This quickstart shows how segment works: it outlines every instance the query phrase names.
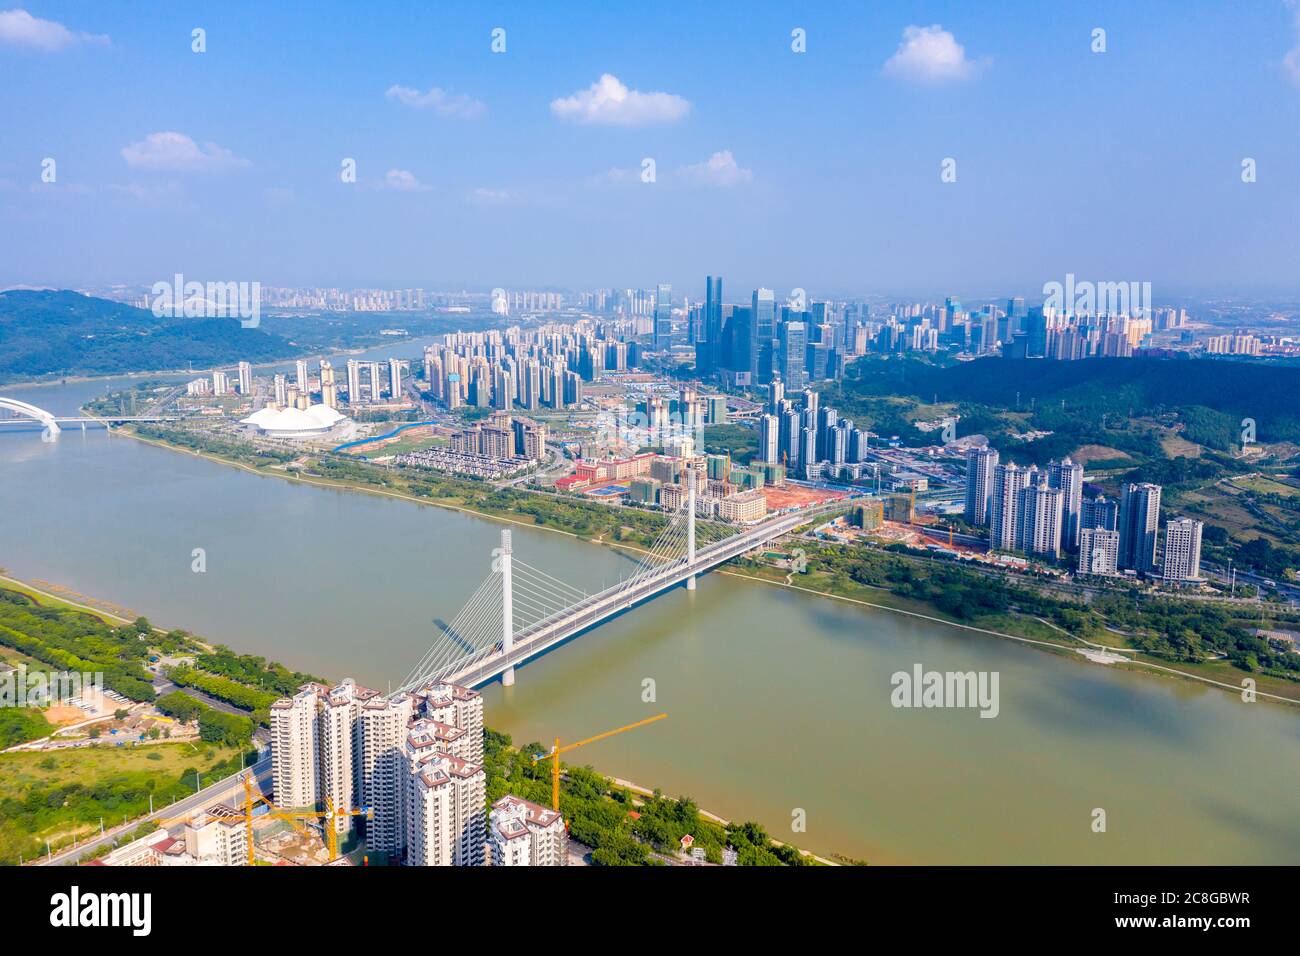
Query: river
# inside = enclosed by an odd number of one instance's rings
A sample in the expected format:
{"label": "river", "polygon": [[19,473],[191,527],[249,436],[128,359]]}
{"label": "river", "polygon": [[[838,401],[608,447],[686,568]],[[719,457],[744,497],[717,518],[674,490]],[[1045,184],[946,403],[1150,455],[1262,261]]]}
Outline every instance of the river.
{"label": "river", "polygon": [[[1300,710],[1268,703],[1245,704],[1228,692],[1191,683],[1117,671],[930,622],[712,573],[691,593],[678,588],[520,668],[515,688],[485,687],[487,721],[519,742],[579,739],[666,710],[669,718],[574,753],[600,771],[693,799],[722,816],[760,821],[772,835],[815,851],[887,863],[1300,863]],[[380,689],[401,681],[433,639],[436,619],[450,620],[487,572],[502,524],[442,509],[263,477],[100,431],[67,430],[55,443],[43,443],[38,432],[7,425],[0,432],[0,562],[14,577],[46,579],[206,637],[332,679],[348,675]],[[889,677],[919,664],[938,671],[997,671],[1001,712],[990,720],[969,709],[894,709]],[[516,527],[515,551],[520,559],[589,591],[615,579],[629,567],[627,556],[554,533]],[[65,415],[114,385],[100,381],[41,387],[2,387],[0,392]],[[191,571],[193,549],[206,551],[206,572]],[[1092,831],[1097,808],[1106,811],[1106,832]],[[645,680],[653,680],[657,700],[642,701]]]}

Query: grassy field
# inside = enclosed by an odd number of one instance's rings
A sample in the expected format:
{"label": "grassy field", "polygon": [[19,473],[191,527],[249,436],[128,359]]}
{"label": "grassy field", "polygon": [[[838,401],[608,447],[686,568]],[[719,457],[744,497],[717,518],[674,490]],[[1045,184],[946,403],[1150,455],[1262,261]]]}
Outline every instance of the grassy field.
{"label": "grassy field", "polygon": [[1233,479],[1232,483],[1238,487],[1260,494],[1270,494],[1288,497],[1300,497],[1300,488],[1262,475],[1255,476],[1244,476]]}
{"label": "grassy field", "polygon": [[239,758],[235,749],[203,743],[168,743],[124,748],[105,745],[56,753],[35,752],[0,754],[0,865],[16,863],[20,854],[27,860],[44,851],[46,839],[56,849],[98,832],[100,817],[109,828],[148,813],[150,794],[157,809],[167,806],[172,800],[195,792],[194,770],[202,772],[205,785],[234,771],[230,761]]}

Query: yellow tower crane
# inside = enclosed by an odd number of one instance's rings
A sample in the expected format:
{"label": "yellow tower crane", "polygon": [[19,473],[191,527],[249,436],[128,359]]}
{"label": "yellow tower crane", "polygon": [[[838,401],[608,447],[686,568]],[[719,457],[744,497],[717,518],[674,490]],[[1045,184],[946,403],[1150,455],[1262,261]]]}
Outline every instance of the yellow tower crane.
{"label": "yellow tower crane", "polygon": [[641,727],[667,717],[668,713],[662,713],[655,716],[612,730],[585,739],[562,747],[559,738],[555,737],[554,748],[550,753],[536,755],[532,761],[534,766],[546,760],[552,760],[552,809],[559,812],[560,774],[560,764],[559,755],[620,733]]}
{"label": "yellow tower crane", "polygon": [[[262,817],[285,820],[305,836],[312,837],[312,833],[300,823],[300,819],[323,819],[326,832],[325,840],[329,851],[329,862],[334,862],[338,857],[338,841],[334,821],[337,816],[366,816],[368,820],[374,814],[368,809],[335,810],[332,799],[326,798],[326,811],[284,811],[263,795],[253,791],[252,774],[246,773],[243,780],[244,796],[241,809],[247,837],[247,865],[255,866],[255,849],[253,825],[255,809],[258,803],[266,804],[268,811]],[[189,823],[203,814],[203,810],[186,817],[160,818],[155,821],[161,825]]]}

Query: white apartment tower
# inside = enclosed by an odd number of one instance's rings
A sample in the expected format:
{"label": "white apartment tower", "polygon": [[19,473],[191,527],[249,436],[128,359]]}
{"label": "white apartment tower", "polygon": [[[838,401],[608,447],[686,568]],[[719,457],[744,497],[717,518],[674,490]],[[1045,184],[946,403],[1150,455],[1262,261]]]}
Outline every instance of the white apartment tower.
{"label": "white apartment tower", "polygon": [[1192,582],[1200,580],[1199,570],[1203,522],[1185,517],[1180,517],[1167,523],[1166,528],[1162,571],[1164,580],[1168,582]]}
{"label": "white apartment tower", "polygon": [[400,857],[405,841],[405,792],[408,776],[404,746],[408,723],[413,713],[413,700],[407,693],[391,698],[377,697],[362,704],[360,709],[361,731],[361,745],[360,749],[362,805],[371,809],[372,815],[367,824],[367,844],[372,852],[382,852],[394,858]]}
{"label": "white apartment tower", "polygon": [[489,819],[489,842],[492,866],[526,866],[567,865],[567,832],[563,819],[558,812],[514,796],[508,795],[493,804]]}
{"label": "white apartment tower", "polygon": [[1083,466],[1067,457],[1058,462],[1050,462],[1047,468],[1049,487],[1060,489],[1062,493],[1062,545],[1067,550],[1073,550],[1078,546],[1084,472]]}
{"label": "white apartment tower", "polygon": [[965,519],[968,524],[977,527],[987,526],[990,522],[990,500],[994,484],[994,476],[999,463],[999,453],[994,449],[986,447],[971,449],[967,455],[967,466],[965,512]]}
{"label": "white apartment tower", "polygon": [[1009,551],[1017,548],[1018,513],[1021,491],[1028,485],[1028,470],[1012,463],[995,466],[992,487],[989,498],[990,547],[995,550]]}
{"label": "white apartment tower", "polygon": [[[319,696],[318,730],[320,802],[324,803],[328,799],[337,810],[360,809],[361,779],[359,756],[361,751],[360,707],[363,702],[376,696],[376,692],[359,687],[349,678]],[[337,815],[334,820],[335,832],[342,834],[349,832],[355,818],[349,815]]]}
{"label": "white apartment tower", "polygon": [[393,401],[400,401],[402,394],[402,380],[403,376],[402,365],[402,361],[397,358],[389,358],[389,388],[391,397]]}
{"label": "white apartment tower", "polygon": [[486,779],[482,766],[436,751],[412,758],[408,776],[406,818],[406,864],[413,866],[480,866],[484,864]]}
{"label": "white apartment tower", "polygon": [[270,706],[271,737],[273,756],[273,781],[276,803],[284,809],[316,806],[319,790],[319,752],[317,744],[317,691],[321,689],[319,685],[307,684],[294,697],[277,700]]}
{"label": "white apartment tower", "polygon": [[1023,489],[1019,494],[1017,542],[1018,549],[1028,553],[1054,558],[1059,557],[1061,548],[1063,519],[1063,491],[1037,482]]}
{"label": "white apartment tower", "polygon": [[1084,527],[1080,532],[1077,573],[1084,575],[1094,575],[1111,576],[1117,574],[1120,536],[1118,531]]}

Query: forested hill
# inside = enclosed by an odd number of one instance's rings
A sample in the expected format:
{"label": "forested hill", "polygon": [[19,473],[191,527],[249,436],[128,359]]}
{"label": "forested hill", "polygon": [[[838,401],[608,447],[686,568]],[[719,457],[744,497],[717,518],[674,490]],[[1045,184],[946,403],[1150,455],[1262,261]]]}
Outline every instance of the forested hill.
{"label": "forested hill", "polygon": [[0,382],[57,375],[93,375],[143,371],[209,367],[244,360],[256,362],[290,357],[297,351],[287,340],[255,328],[243,328],[237,318],[158,318],[151,311],[70,291],[12,291],[0,293]]}
{"label": "forested hill", "polygon": [[1300,366],[1260,362],[1196,359],[1102,358],[1073,361],[989,358],[943,367],[913,360],[861,361],[852,364],[843,391],[862,396],[912,395],[924,402],[963,402],[1010,410],[1064,408],[1076,415],[1103,414],[1127,417],[1148,414],[1161,409],[1209,409],[1231,419],[1234,433],[1241,418],[1255,419],[1261,441],[1300,440]]}

